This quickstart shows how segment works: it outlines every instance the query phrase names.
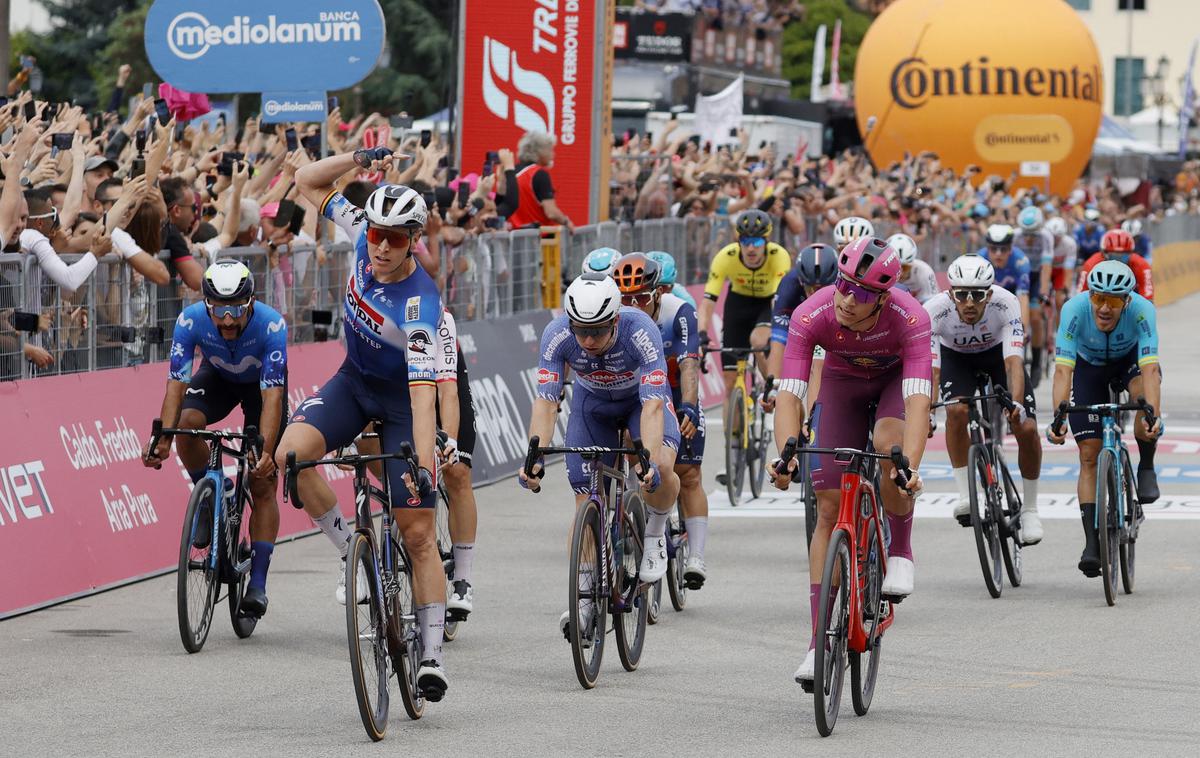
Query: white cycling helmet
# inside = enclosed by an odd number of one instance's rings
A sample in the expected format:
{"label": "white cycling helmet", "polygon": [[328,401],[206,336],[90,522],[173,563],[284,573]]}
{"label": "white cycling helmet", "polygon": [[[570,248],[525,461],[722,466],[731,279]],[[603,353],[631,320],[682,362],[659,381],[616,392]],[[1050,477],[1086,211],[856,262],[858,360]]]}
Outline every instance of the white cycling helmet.
{"label": "white cycling helmet", "polygon": [[979,255],[967,254],[959,257],[952,261],[947,272],[948,279],[951,287],[976,288],[986,288],[993,285],[995,278],[995,271],[991,263]]}
{"label": "white cycling helmet", "polygon": [[874,226],[867,219],[856,216],[842,218],[834,227],[833,234],[835,244],[839,249],[856,239],[863,237],[875,237]]}
{"label": "white cycling helmet", "polygon": [[1142,233],[1143,229],[1142,222],[1138,219],[1128,219],[1122,223],[1121,228],[1135,238]]}
{"label": "white cycling helmet", "polygon": [[231,259],[222,259],[209,266],[205,272],[202,283],[202,291],[206,300],[227,301],[242,300],[254,296],[254,277],[249,268],[242,262]]}
{"label": "white cycling helmet", "polygon": [[1013,228],[1006,224],[992,224],[986,230],[985,237],[988,244],[995,245],[1011,245],[1014,239],[1015,233]]}
{"label": "white cycling helmet", "polygon": [[910,265],[918,258],[918,250],[917,245],[911,237],[905,234],[898,233],[887,238],[886,244],[897,252],[900,257],[900,261],[902,265]]}
{"label": "white cycling helmet", "polygon": [[1051,233],[1055,237],[1065,236],[1067,232],[1067,226],[1065,220],[1061,217],[1056,216],[1047,220],[1044,228]]}
{"label": "white cycling helmet", "polygon": [[576,278],[568,287],[565,294],[565,309],[570,321],[578,324],[590,326],[608,323],[616,317],[621,307],[621,293],[616,282],[610,277],[602,274],[590,273]]}
{"label": "white cycling helmet", "polygon": [[372,224],[385,227],[405,227],[413,229],[421,229],[425,226],[428,214],[428,209],[424,200],[419,192],[404,185],[384,185],[373,191],[366,201],[365,210],[367,218]]}
{"label": "white cycling helmet", "polygon": [[1033,233],[1041,229],[1044,223],[1044,215],[1041,209],[1035,206],[1030,206],[1021,210],[1017,218],[1018,225],[1023,232],[1029,233]]}

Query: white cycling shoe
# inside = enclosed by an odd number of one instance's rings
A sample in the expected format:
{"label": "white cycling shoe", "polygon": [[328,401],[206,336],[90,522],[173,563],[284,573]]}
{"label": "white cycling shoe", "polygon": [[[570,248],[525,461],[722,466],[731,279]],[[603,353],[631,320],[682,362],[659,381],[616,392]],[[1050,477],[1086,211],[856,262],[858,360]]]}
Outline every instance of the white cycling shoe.
{"label": "white cycling shoe", "polygon": [[1033,510],[1022,510],[1021,515],[1021,524],[1020,537],[1023,546],[1030,546],[1039,543],[1043,537],[1043,527],[1039,516],[1037,512]]}
{"label": "white cycling shoe", "polygon": [[655,537],[649,536],[644,537],[643,556],[639,571],[639,580],[644,583],[654,583],[663,577],[667,571],[668,563],[665,536],[661,535]]}
{"label": "white cycling shoe", "polygon": [[[346,590],[346,558],[340,560],[340,570],[338,574],[338,580],[335,592],[335,597],[338,603],[344,606],[346,602],[347,595]],[[356,581],[356,602],[360,604],[366,602],[368,598],[367,585],[367,577],[365,572],[361,563],[359,563]]]}
{"label": "white cycling shoe", "polygon": [[706,581],[707,577],[706,565],[702,556],[690,555],[685,563],[684,572],[684,579],[687,589],[694,590],[700,589]]}
{"label": "white cycling shoe", "polygon": [[881,588],[881,594],[885,596],[904,597],[912,594],[914,583],[914,563],[909,559],[897,556],[892,556],[887,559],[885,578]]}
{"label": "white cycling shoe", "polygon": [[964,526],[970,526],[970,522],[971,506],[969,500],[964,499],[960,499],[954,508],[953,513],[954,518],[961,523],[965,520]]}
{"label": "white cycling shoe", "polygon": [[803,662],[794,674],[794,678],[797,683],[812,682],[815,675],[815,648],[809,649]]}
{"label": "white cycling shoe", "polygon": [[[561,632],[566,640],[571,641],[571,636],[568,630],[570,623],[570,611],[564,611],[559,621],[559,627]],[[591,627],[591,621],[590,616],[592,612],[590,609],[583,614],[583,624],[587,627]],[[592,638],[590,636],[582,638],[582,647],[585,649],[590,649],[593,642]]]}

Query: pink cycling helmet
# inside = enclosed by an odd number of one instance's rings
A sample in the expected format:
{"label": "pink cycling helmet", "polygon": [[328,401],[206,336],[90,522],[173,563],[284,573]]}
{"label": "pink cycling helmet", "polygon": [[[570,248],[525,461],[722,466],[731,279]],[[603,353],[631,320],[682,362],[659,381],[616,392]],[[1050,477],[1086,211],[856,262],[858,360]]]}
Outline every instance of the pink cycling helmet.
{"label": "pink cycling helmet", "polygon": [[896,282],[901,269],[901,263],[899,253],[882,240],[874,237],[861,237],[850,242],[840,252],[838,266],[840,273],[848,279],[866,287],[883,291],[888,290]]}

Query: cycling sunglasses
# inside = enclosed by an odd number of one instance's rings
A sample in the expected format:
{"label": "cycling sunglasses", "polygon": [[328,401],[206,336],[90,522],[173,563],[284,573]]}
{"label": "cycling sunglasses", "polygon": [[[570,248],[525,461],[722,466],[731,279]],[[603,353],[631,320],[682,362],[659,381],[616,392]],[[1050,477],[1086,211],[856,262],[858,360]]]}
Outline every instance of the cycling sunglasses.
{"label": "cycling sunglasses", "polygon": [[411,240],[414,232],[404,229],[391,229],[372,226],[368,226],[366,233],[368,242],[374,245],[379,245],[385,241],[391,246],[402,246]]}
{"label": "cycling sunglasses", "polygon": [[1014,247],[1010,244],[1006,245],[1002,244],[998,245],[989,243],[987,246],[989,250],[993,251],[1002,252],[1010,252]]}
{"label": "cycling sunglasses", "polygon": [[1094,292],[1090,292],[1090,300],[1093,305],[1098,308],[1108,305],[1111,309],[1116,310],[1124,307],[1126,303],[1126,296]]}
{"label": "cycling sunglasses", "polygon": [[215,304],[209,301],[205,301],[214,319],[219,320],[229,316],[235,319],[241,318],[248,310],[251,304],[250,302],[239,305]]}
{"label": "cycling sunglasses", "polygon": [[761,237],[743,237],[738,241],[742,244],[748,247],[761,247],[765,246],[766,242],[765,238]]}
{"label": "cycling sunglasses", "polygon": [[955,288],[950,290],[950,294],[955,301],[959,303],[971,302],[982,303],[987,299],[990,290],[986,289],[972,288]]}
{"label": "cycling sunglasses", "polygon": [[639,293],[622,294],[621,300],[623,305],[630,306],[638,306],[642,307],[650,305],[653,301],[655,292],[645,292]]}
{"label": "cycling sunglasses", "polygon": [[857,303],[864,304],[877,300],[883,293],[883,292],[861,285],[848,279],[843,276],[839,276],[834,284],[836,291],[843,295],[852,295]]}
{"label": "cycling sunglasses", "polygon": [[600,326],[588,326],[571,323],[570,330],[575,336],[585,338],[596,338],[605,337],[612,333],[615,327],[615,322],[611,322]]}

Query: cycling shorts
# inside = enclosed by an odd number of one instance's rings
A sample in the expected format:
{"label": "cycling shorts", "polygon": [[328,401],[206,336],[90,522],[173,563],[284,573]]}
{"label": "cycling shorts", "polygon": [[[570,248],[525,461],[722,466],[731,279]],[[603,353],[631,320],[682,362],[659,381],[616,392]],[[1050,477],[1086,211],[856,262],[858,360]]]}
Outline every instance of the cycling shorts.
{"label": "cycling shorts", "polygon": [[[243,427],[252,426],[261,427],[262,391],[258,382],[239,384],[224,379],[207,361],[203,361],[192,377],[186,390],[182,405],[182,410],[196,410],[205,416],[205,426],[215,424],[225,419],[234,408],[240,405],[243,413]],[[277,440],[281,438],[287,423],[288,414],[286,380],[285,382]]]}
{"label": "cycling shorts", "polygon": [[[315,394],[300,404],[291,419],[291,423],[306,423],[316,428],[323,436],[327,452],[346,446],[355,440],[371,421],[381,421],[376,430],[380,435],[381,449],[386,453],[398,452],[402,442],[412,442],[412,410],[406,394],[397,398],[394,379],[386,379],[364,375],[348,358],[331,379]],[[416,503],[412,503],[401,477],[409,472],[407,463],[390,458],[385,463],[390,490],[404,494],[391,500],[395,506],[403,503],[406,507],[433,509],[436,504],[436,489]]]}
{"label": "cycling shorts", "polygon": [[[1141,374],[1137,359],[1137,347],[1104,365],[1091,364],[1081,357],[1077,358],[1072,379],[1071,403],[1075,405],[1089,405],[1111,402],[1110,386],[1123,390],[1128,388],[1130,382]],[[1069,413],[1069,423],[1075,440],[1100,439],[1102,434],[1102,422],[1097,414]]]}
{"label": "cycling shorts", "polygon": [[[469,382],[469,376],[466,366],[460,361],[458,368],[456,381],[459,410],[459,423],[457,440],[459,460],[468,467],[472,467],[474,450],[477,434],[475,412]],[[440,402],[437,407],[437,422],[441,429]]]}
{"label": "cycling shorts", "polygon": [[1074,270],[1065,268],[1052,268],[1052,289],[1055,291],[1064,291],[1068,289],[1073,278],[1074,274]]}
{"label": "cycling shorts", "polygon": [[1029,278],[1029,300],[1032,307],[1040,303],[1042,296],[1041,270],[1039,268],[1030,271]]}
{"label": "cycling shorts", "polygon": [[[979,353],[962,353],[941,345],[941,357],[940,392],[943,400],[973,395],[977,387],[977,374],[981,372],[987,374],[994,386],[1008,388],[1002,345],[997,345]],[[1036,404],[1027,370],[1024,385],[1025,391],[1022,403],[1028,416],[1032,419],[1035,415]]]}
{"label": "cycling shorts", "polygon": [[[619,426],[627,429],[631,438],[640,438],[640,426],[642,406],[639,396],[618,400],[602,399],[587,391],[577,384],[571,395],[571,411],[568,422],[565,445],[569,447],[583,447],[587,446],[620,447]],[[569,483],[577,494],[589,493],[589,471],[582,457],[577,454],[567,454],[566,461]],[[669,400],[664,405],[663,442],[673,448],[679,450],[680,432],[673,405]],[[603,458],[604,464],[611,465],[615,464],[615,456],[609,455]]]}
{"label": "cycling shorts", "polygon": [[[758,326],[770,326],[772,322],[772,297],[758,298],[738,294],[731,291],[727,294],[724,306],[722,347],[743,348],[750,348],[750,334]],[[722,368],[730,371],[736,367],[737,357],[729,354],[721,353]]]}
{"label": "cycling shorts", "polygon": [[[863,449],[867,443],[870,421],[869,404],[877,403],[876,420],[884,418],[905,418],[902,390],[903,368],[901,363],[878,376],[868,379],[851,376],[830,370],[828,362],[822,373],[819,394],[813,409],[815,436],[814,446],[832,448],[848,448]],[[812,483],[815,490],[839,489],[844,466],[837,464],[832,455],[819,455],[813,464]]]}

